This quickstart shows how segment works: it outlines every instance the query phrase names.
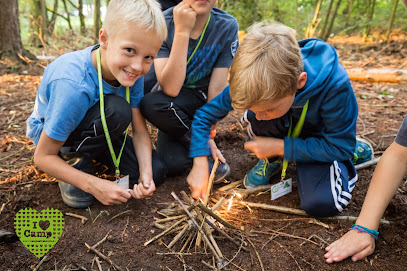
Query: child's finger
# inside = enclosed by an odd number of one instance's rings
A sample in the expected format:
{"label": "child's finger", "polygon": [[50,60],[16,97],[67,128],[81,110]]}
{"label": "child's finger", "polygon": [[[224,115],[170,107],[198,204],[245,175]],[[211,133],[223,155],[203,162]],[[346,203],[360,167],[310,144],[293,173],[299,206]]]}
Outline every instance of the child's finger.
{"label": "child's finger", "polygon": [[352,261],[355,261],[363,259],[367,256],[368,256],[373,253],[373,249],[372,251],[371,247],[366,247],[366,248],[358,253],[357,253],[351,257]]}

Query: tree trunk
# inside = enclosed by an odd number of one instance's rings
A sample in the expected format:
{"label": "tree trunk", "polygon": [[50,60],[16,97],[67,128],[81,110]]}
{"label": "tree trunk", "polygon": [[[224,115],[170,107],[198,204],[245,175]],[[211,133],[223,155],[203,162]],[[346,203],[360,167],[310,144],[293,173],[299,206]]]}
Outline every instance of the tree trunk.
{"label": "tree trunk", "polygon": [[48,29],[50,33],[53,33],[55,25],[55,23],[57,16],[56,11],[57,13],[59,0],[54,0],[54,5],[53,10],[54,12],[52,14],[51,20],[50,20]]}
{"label": "tree trunk", "polygon": [[371,21],[372,23],[374,13],[375,5],[376,0],[371,0],[369,1],[368,14],[367,21],[365,31],[365,37],[369,36],[370,35],[371,27]]}
{"label": "tree trunk", "polygon": [[97,43],[99,39],[100,21],[100,0],[94,0],[94,39],[95,43]]}
{"label": "tree trunk", "polygon": [[387,40],[389,40],[390,35],[392,28],[392,27],[394,20],[397,9],[398,4],[398,0],[395,0],[394,6],[393,9],[390,20],[389,25],[387,30],[386,39]]}
{"label": "tree trunk", "polygon": [[329,18],[332,8],[332,7],[334,0],[330,0],[329,6],[325,17],[324,24],[323,28],[320,34],[320,37],[325,37],[326,28],[329,22]]}
{"label": "tree trunk", "polygon": [[71,30],[73,29],[71,24],[69,11],[66,3],[66,0],[63,0],[64,7],[66,14],[67,18],[66,16],[66,19],[68,23],[69,29]]}
{"label": "tree trunk", "polygon": [[20,33],[20,28],[18,16],[18,4],[17,0],[0,0],[0,6],[2,7],[0,10],[0,58],[4,55],[12,56],[21,61],[21,56],[29,55],[31,59],[33,56],[24,50],[21,40]]}
{"label": "tree trunk", "polygon": [[335,9],[330,22],[329,27],[326,33],[325,32],[324,40],[327,40],[332,31],[333,26],[338,10],[342,0],[338,0],[337,4],[336,5]]}
{"label": "tree trunk", "polygon": [[319,13],[322,5],[322,0],[318,0],[317,3],[315,10],[314,16],[312,20],[309,24],[306,30],[306,35],[305,33],[306,38],[312,38],[314,35],[315,31],[319,24],[321,20],[319,19],[318,18]]}
{"label": "tree trunk", "polygon": [[85,34],[86,27],[85,22],[85,17],[83,13],[83,0],[78,0],[79,20],[80,18],[80,30],[82,35]]}
{"label": "tree trunk", "polygon": [[349,25],[350,20],[352,11],[353,10],[354,0],[348,0],[347,18],[346,21],[345,27],[346,29]]}

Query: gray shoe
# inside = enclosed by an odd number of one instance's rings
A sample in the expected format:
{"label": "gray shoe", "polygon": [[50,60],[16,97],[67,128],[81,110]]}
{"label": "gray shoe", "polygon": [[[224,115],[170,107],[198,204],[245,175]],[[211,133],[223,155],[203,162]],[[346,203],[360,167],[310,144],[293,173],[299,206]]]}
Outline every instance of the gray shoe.
{"label": "gray shoe", "polygon": [[92,205],[92,204],[95,200],[94,196],[72,185],[62,181],[58,181],[58,183],[60,190],[64,203],[73,208],[86,208]]}

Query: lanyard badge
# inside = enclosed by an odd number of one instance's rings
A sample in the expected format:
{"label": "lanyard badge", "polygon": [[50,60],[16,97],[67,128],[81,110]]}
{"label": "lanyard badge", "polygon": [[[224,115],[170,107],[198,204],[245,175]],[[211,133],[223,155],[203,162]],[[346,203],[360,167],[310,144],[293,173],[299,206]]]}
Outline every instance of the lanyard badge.
{"label": "lanyard badge", "polygon": [[[100,103],[100,112],[102,124],[106,139],[107,143],[112,159],[115,166],[116,179],[116,183],[120,184],[127,189],[129,185],[128,176],[120,179],[120,172],[119,168],[120,160],[125,144],[128,132],[128,128],[126,129],[124,141],[118,156],[116,157],[112,143],[107,125],[106,120],[104,109],[104,104],[103,85],[101,68],[100,51],[100,47],[96,51],[97,66],[98,76],[99,89]],[[126,99],[129,104],[130,102],[129,87],[126,87]],[[127,181],[122,179],[126,178],[127,177]],[[125,186],[127,182],[127,187]]]}
{"label": "lanyard badge", "polygon": [[[292,178],[286,179],[285,180],[288,164],[288,160],[284,159],[283,158],[283,163],[281,176],[281,180],[280,182],[276,184],[271,186],[271,200],[273,200],[292,192]],[[309,101],[308,99],[303,108],[300,118],[297,123],[293,131],[292,130],[292,117],[290,113],[290,124],[288,133],[287,137],[297,138],[301,132],[305,119],[308,107]]]}

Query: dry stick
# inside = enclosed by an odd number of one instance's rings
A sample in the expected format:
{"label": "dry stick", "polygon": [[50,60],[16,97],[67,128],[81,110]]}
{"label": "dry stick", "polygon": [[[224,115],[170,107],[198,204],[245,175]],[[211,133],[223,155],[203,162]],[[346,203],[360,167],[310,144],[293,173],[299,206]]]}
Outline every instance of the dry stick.
{"label": "dry stick", "polygon": [[224,186],[217,189],[219,192],[223,192],[236,187],[243,183],[243,178],[242,180],[236,181]]}
{"label": "dry stick", "polygon": [[282,245],[278,242],[274,240],[271,240],[276,243],[282,248],[284,248],[284,249],[291,257],[295,262],[300,271],[302,271],[302,270],[299,264],[296,259],[295,259],[291,253],[291,251],[290,253],[286,247]]}
{"label": "dry stick", "polygon": [[120,213],[114,216],[110,219],[107,221],[109,222],[118,217],[124,214],[132,212],[132,210],[127,210],[125,211]]}
{"label": "dry stick", "polygon": [[186,217],[182,219],[173,224],[173,225],[165,230],[161,233],[157,235],[148,241],[144,243],[144,246],[146,246],[152,242],[156,241],[158,239],[166,234],[180,224],[186,220]]}
{"label": "dry stick", "polygon": [[101,266],[101,262],[97,256],[96,259],[97,260],[95,260],[98,267],[99,271],[103,271],[102,267]]}
{"label": "dry stick", "polygon": [[43,262],[47,259],[48,255],[45,255],[43,258],[38,264],[33,271],[38,271]]}
{"label": "dry stick", "polygon": [[[217,157],[212,168],[210,175],[207,188],[205,200],[204,198],[204,204],[205,208],[207,206],[210,195],[212,188],[213,183],[215,176],[217,170],[219,165],[219,160]],[[198,233],[196,241],[196,246],[200,247],[201,239],[202,238],[199,232]],[[205,215],[204,215],[202,219],[202,223],[204,221]]]}
{"label": "dry stick", "polygon": [[161,230],[163,230],[167,229],[167,227],[156,222],[155,221],[153,225],[157,228]]}
{"label": "dry stick", "polygon": [[183,227],[183,228],[173,239],[168,246],[168,248],[171,248],[185,233],[186,232],[191,228],[191,224],[189,223],[187,224]]}
{"label": "dry stick", "polygon": [[379,162],[380,158],[381,157],[376,157],[378,158],[375,158],[369,161],[356,165],[355,164],[355,168],[358,169],[356,170],[366,168],[377,164]]}
{"label": "dry stick", "polygon": [[186,215],[184,214],[182,215],[176,216],[164,218],[162,219],[158,219],[154,222],[159,223],[166,222],[179,219],[180,218],[186,217]]}
{"label": "dry stick", "polygon": [[121,238],[123,242],[123,238],[124,236],[126,231],[129,224],[129,216],[127,216],[127,221],[125,226],[122,232],[121,237]]}
{"label": "dry stick", "polygon": [[84,224],[88,219],[86,217],[72,213],[65,213],[65,215],[70,216],[72,217],[81,219],[82,224]]}
{"label": "dry stick", "polygon": [[271,187],[271,185],[263,185],[255,188],[243,189],[237,189],[230,191],[225,192],[228,194],[232,194],[239,193],[243,198],[248,196],[249,195],[254,193],[258,193],[266,191],[270,189]]}
{"label": "dry stick", "polygon": [[262,271],[264,271],[263,262],[262,264],[261,258],[257,250],[252,242],[248,237],[247,239],[253,248],[259,261],[260,265]]}
{"label": "dry stick", "polygon": [[297,239],[299,239],[310,242],[318,246],[320,245],[314,241],[308,239],[303,237],[293,235],[286,233],[273,230],[269,230],[273,232],[268,232],[252,230],[250,231],[254,233],[265,234],[272,235],[276,234],[280,235]]}
{"label": "dry stick", "polygon": [[[108,232],[99,242],[92,246],[93,249],[95,249],[104,242],[106,241],[104,240],[106,240],[108,236],[111,231],[110,229]],[[91,249],[88,249],[88,253],[90,250]]]}
{"label": "dry stick", "polygon": [[[337,220],[349,220],[347,221],[355,222],[358,218],[359,217],[351,216],[335,216],[331,217],[325,217],[322,219]],[[391,223],[391,222],[385,219],[381,219],[380,222],[380,224],[385,224],[387,225]]]}
{"label": "dry stick", "polygon": [[222,259],[223,257],[223,255],[217,244],[217,243],[212,234],[209,227],[205,222],[204,224],[204,219],[206,219],[202,216],[203,229],[205,233],[206,233],[208,237],[215,249],[218,254]]}
{"label": "dry stick", "polygon": [[182,253],[185,249],[187,245],[191,240],[195,234],[195,231],[191,231],[187,239],[184,244],[179,253]]}
{"label": "dry stick", "polygon": [[246,248],[241,245],[243,244],[240,244],[234,239],[224,231],[218,227],[207,218],[205,218],[206,223],[207,223],[218,232],[228,239],[230,241],[235,244],[235,245],[239,247],[242,246],[242,248],[242,249],[247,252],[250,251]]}
{"label": "dry stick", "polygon": [[225,197],[222,197],[211,209],[214,213],[223,203],[225,199]]}
{"label": "dry stick", "polygon": [[213,270],[218,270],[216,267],[208,263],[203,260],[201,260],[202,263],[209,268]]}
{"label": "dry stick", "polygon": [[286,207],[265,204],[248,202],[239,202],[243,205],[246,205],[250,207],[259,208],[275,211],[284,213],[293,214],[304,216],[308,216],[308,214],[304,211],[303,210]]}
{"label": "dry stick", "polygon": [[230,227],[228,228],[234,229],[240,231],[240,229],[239,229],[233,225],[225,221],[209,209],[204,206],[203,205],[202,203],[198,202],[197,207],[198,207],[203,211],[214,218],[219,222],[225,226]]}
{"label": "dry stick", "polygon": [[98,250],[92,247],[85,242],[86,247],[96,254],[101,258],[107,262],[115,268],[120,271],[125,271],[122,268],[117,265],[108,257],[104,255]]}
{"label": "dry stick", "polygon": [[203,237],[204,241],[206,242],[212,253],[216,258],[216,259],[219,263],[222,260],[216,252],[214,248],[205,234],[202,229],[199,225],[195,219],[182,202],[174,192],[172,192],[171,195],[176,199],[187,214]]}

